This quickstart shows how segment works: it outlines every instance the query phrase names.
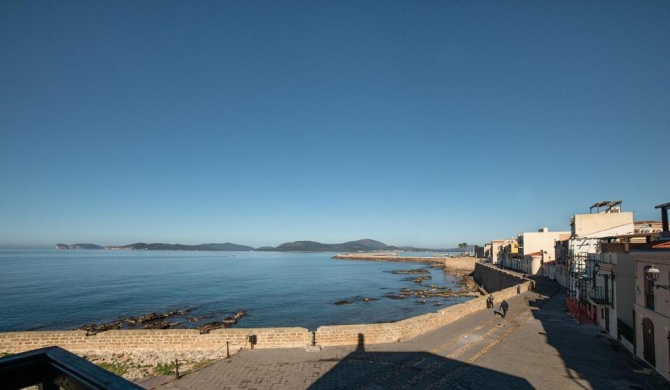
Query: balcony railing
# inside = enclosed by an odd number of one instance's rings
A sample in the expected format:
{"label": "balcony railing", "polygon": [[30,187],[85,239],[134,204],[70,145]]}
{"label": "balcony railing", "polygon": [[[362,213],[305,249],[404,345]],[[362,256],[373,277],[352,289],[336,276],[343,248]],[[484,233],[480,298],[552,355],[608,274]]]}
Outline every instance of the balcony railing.
{"label": "balcony railing", "polygon": [[48,390],[69,389],[122,389],[134,390],[143,388],[75,355],[58,347],[50,347],[7,356],[0,359],[0,376],[2,389],[21,389],[29,386],[38,385],[40,389]]}
{"label": "balcony railing", "polygon": [[613,306],[613,301],[611,291],[607,291],[602,287],[595,287],[589,290],[589,299],[595,303],[601,305],[608,305]]}

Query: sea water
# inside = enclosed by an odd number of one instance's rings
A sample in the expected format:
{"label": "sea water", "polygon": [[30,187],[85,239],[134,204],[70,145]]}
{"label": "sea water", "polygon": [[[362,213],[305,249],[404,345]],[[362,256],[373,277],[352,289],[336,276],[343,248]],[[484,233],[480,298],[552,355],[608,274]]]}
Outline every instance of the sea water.
{"label": "sea water", "polygon": [[[424,264],[332,259],[333,253],[223,252],[72,250],[0,250],[0,331],[73,329],[88,324],[111,322],[126,317],[136,317],[153,312],[190,310],[178,327],[195,327],[207,321],[218,321],[239,311],[247,312],[236,326],[244,328],[298,326],[313,330],[322,325],[391,322],[438,310],[463,301],[468,298],[391,299],[388,295],[397,295],[402,288],[417,289],[433,285],[458,289],[457,278]],[[419,269],[429,269],[432,279],[420,285],[409,280],[413,275],[393,274],[394,270]],[[352,303],[335,305],[339,300]],[[188,322],[187,318],[197,318],[196,322]]]}

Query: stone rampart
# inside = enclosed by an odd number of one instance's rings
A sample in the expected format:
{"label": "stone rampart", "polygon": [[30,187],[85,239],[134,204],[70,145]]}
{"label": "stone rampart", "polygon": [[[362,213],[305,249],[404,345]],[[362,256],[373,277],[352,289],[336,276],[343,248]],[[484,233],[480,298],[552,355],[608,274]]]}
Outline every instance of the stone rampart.
{"label": "stone rampart", "polygon": [[499,268],[494,265],[486,263],[476,263],[473,277],[478,284],[484,286],[485,289],[490,292],[494,292],[514,287],[515,287],[521,283],[523,291],[527,291],[529,280],[522,277],[518,274]]}
{"label": "stone rampart", "polygon": [[16,353],[49,346],[59,346],[75,353],[84,353],[95,351],[121,353],[125,351],[195,351],[210,352],[225,349],[227,341],[231,349],[250,347],[248,335],[256,335],[256,343],[253,348],[276,348],[303,347],[311,342],[312,337],[310,332],[304,328],[295,327],[291,328],[217,329],[205,334],[200,334],[198,330],[192,329],[157,330],[113,330],[87,335],[86,331],[77,330],[73,331],[37,331],[0,333],[0,352]]}

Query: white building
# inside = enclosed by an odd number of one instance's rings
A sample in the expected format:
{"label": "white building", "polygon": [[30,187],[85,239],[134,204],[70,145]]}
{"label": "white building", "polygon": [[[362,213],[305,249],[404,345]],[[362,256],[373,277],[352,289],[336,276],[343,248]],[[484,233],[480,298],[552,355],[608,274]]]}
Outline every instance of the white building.
{"label": "white building", "polygon": [[[599,238],[634,234],[635,226],[632,212],[621,212],[621,201],[604,201],[598,202],[591,206],[589,214],[577,214],[572,217],[571,222],[571,238],[569,246],[570,251],[575,254],[582,253],[598,253]],[[598,213],[593,213],[594,207]],[[601,206],[605,209],[600,211]]]}
{"label": "white building", "polygon": [[[567,259],[564,265],[568,274],[567,286],[570,300],[580,304],[589,306],[587,291],[593,282],[589,277],[593,272],[594,259],[592,255],[601,253],[600,244],[603,238],[617,236],[630,235],[634,233],[633,212],[621,212],[621,201],[603,201],[593,204],[590,208],[590,214],[576,214],[571,219],[571,235],[567,247]],[[580,310],[591,312],[593,307],[581,307]],[[562,269],[559,273],[565,272]]]}
{"label": "white building", "polygon": [[636,355],[654,367],[656,371],[666,379],[670,381],[670,233],[668,223],[668,209],[670,209],[670,202],[655,207],[662,209],[663,229],[660,240],[648,243],[634,248],[631,252],[635,261],[635,298],[634,311],[636,350]]}
{"label": "white building", "polygon": [[555,243],[565,239],[570,236],[570,232],[564,231],[554,232],[550,232],[548,228],[542,228],[535,232],[528,232],[520,233],[517,238],[520,262],[520,272],[533,275],[540,274],[547,276],[554,273],[554,269],[549,273],[545,268],[545,263],[550,264],[554,264],[556,257]]}

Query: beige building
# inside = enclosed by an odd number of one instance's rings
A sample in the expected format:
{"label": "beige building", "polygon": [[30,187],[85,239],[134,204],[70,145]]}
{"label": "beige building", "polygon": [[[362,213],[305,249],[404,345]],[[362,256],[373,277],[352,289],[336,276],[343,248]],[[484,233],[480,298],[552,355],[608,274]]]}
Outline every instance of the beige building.
{"label": "beige building", "polygon": [[548,228],[543,228],[535,232],[525,232],[518,235],[517,240],[519,248],[519,257],[521,260],[521,267],[520,272],[533,275],[540,274],[547,276],[553,275],[555,263],[557,256],[555,246],[556,242],[563,240],[570,236],[570,232],[564,231],[554,232],[550,232]]}
{"label": "beige building", "polygon": [[668,211],[670,207],[670,202],[655,207],[662,210],[662,226],[661,239],[649,243],[634,247],[631,251],[635,261],[635,293],[634,315],[635,327],[636,355],[654,367],[656,371],[666,379],[670,381],[670,232],[668,224]]}
{"label": "beige building", "polygon": [[[602,328],[615,339],[619,339],[630,352],[634,351],[635,339],[634,330],[635,322],[633,313],[634,307],[635,295],[631,292],[635,291],[636,277],[634,257],[629,253],[626,245],[620,242],[605,243],[601,244],[602,253],[592,254],[591,258],[594,262],[593,284],[588,292],[588,300],[594,308],[594,322]],[[611,239],[620,241],[619,237]]]}
{"label": "beige building", "polygon": [[498,264],[503,268],[510,269],[527,274],[534,275],[540,273],[553,277],[554,270],[549,271],[541,271],[544,264],[553,264],[556,258],[555,248],[555,241],[566,238],[570,236],[570,232],[550,232],[548,228],[542,228],[535,232],[526,232],[518,234],[516,239],[498,240],[494,240],[491,242],[493,258],[493,262]]}
{"label": "beige building", "polygon": [[662,232],[662,221],[649,221],[634,221],[634,234],[645,233],[658,233]]}
{"label": "beige building", "polygon": [[517,243],[515,239],[499,239],[497,240],[492,240],[490,244],[489,254],[488,258],[490,263],[497,264],[502,264],[508,256],[515,256],[518,252],[518,247]]}
{"label": "beige building", "polygon": [[[631,252],[635,260],[636,275],[635,298],[635,305],[636,355],[654,367],[654,369],[670,381],[670,241],[657,241],[634,249]],[[652,275],[656,275],[656,281]]]}
{"label": "beige building", "polygon": [[[585,253],[598,253],[599,238],[633,234],[635,229],[632,212],[621,212],[621,201],[604,201],[598,202],[591,206],[589,214],[577,214],[572,217],[571,222],[571,236],[570,249],[573,254]],[[593,213],[594,208],[597,212]],[[603,208],[602,212],[599,208]]]}

